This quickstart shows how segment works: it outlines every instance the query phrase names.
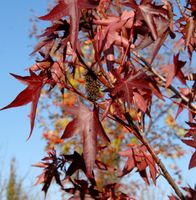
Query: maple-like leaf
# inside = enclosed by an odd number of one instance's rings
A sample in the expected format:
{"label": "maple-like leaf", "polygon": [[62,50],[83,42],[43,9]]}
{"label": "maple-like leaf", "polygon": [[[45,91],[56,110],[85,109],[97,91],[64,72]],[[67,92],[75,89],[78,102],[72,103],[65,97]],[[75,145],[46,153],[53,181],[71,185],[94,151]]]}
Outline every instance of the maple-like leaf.
{"label": "maple-like leaf", "polygon": [[186,62],[184,61],[179,60],[179,53],[176,55],[174,55],[173,60],[173,64],[164,65],[163,64],[162,69],[161,69],[164,74],[166,78],[166,85],[164,86],[169,87],[169,84],[170,86],[175,76],[184,84],[186,84],[185,76],[184,75],[182,71],[182,69],[184,66]]}
{"label": "maple-like leaf", "polygon": [[155,185],[156,183],[156,175],[157,171],[155,162],[151,155],[149,153],[148,154],[145,146],[140,146],[136,147],[133,147],[127,150],[118,153],[122,156],[128,157],[128,160],[127,160],[122,172],[121,176],[123,176],[129,173],[136,167],[140,175],[147,184],[149,184],[148,177],[147,178],[146,168],[149,167],[150,175]]}
{"label": "maple-like leaf", "polygon": [[147,24],[149,28],[150,29],[154,40],[156,40],[158,38],[157,25],[155,22],[156,18],[154,17],[157,16],[162,17],[167,19],[167,11],[161,7],[159,6],[152,5],[151,3],[145,3],[147,4],[142,4],[139,6],[139,10],[137,11],[141,12],[143,18]]}
{"label": "maple-like leaf", "polygon": [[[84,160],[83,155],[81,155],[75,151],[73,154],[65,154],[58,156],[57,157],[56,151],[53,149],[47,152],[48,155],[42,159],[42,162],[37,163],[39,164],[35,164],[32,166],[42,168],[43,170],[42,174],[38,176],[38,181],[37,179],[36,185],[39,184],[43,184],[42,191],[46,192],[44,193],[46,194],[48,190],[53,179],[55,179],[56,183],[63,189],[64,189],[61,181],[61,176],[63,176],[65,181],[66,180],[70,180],[70,178],[76,171],[81,170],[85,173],[86,173],[86,168]],[[96,185],[94,178],[89,178],[89,180],[92,186]],[[75,181],[71,181],[74,185],[74,182],[79,182],[81,180],[73,180]],[[79,189],[76,185],[75,189]]]}
{"label": "maple-like leaf", "polygon": [[133,71],[128,74],[125,78],[122,78],[116,74],[117,82],[114,89],[112,89],[112,95],[119,95],[119,98],[123,100],[128,103],[129,108],[131,104],[133,104],[138,108],[145,113],[147,110],[148,104],[149,104],[151,100],[151,96],[152,92],[160,98],[162,98],[162,96],[157,86],[154,85],[150,77],[146,77],[148,76],[143,72],[139,71],[134,71],[134,68]]}
{"label": "maple-like leaf", "polygon": [[114,49],[113,45],[122,46],[126,48],[129,44],[129,42],[127,38],[122,35],[124,34],[119,34],[122,30],[129,29],[131,29],[133,25],[134,19],[134,12],[132,11],[128,11],[124,10],[121,16],[110,16],[106,19],[100,19],[94,20],[94,23],[101,26],[105,26],[100,29],[97,33],[95,37],[95,41],[96,49],[99,53],[100,55],[103,50],[106,59],[107,66],[110,72],[111,71],[113,70],[114,57],[113,55],[114,53]]}
{"label": "maple-like leaf", "polygon": [[102,126],[100,120],[99,122],[98,111],[96,107],[95,107],[93,111],[89,110],[89,108],[84,105],[80,103],[79,104],[78,106],[68,107],[64,107],[64,110],[69,114],[73,115],[74,119],[67,125],[62,136],[62,139],[71,137],[75,134],[81,134],[83,139],[83,153],[86,166],[87,176],[91,178],[92,176],[92,170],[95,162],[97,151],[97,135],[99,134],[104,141],[109,142],[109,139],[106,134]]}
{"label": "maple-like leaf", "polygon": [[77,46],[78,37],[79,27],[79,23],[81,15],[81,10],[84,9],[91,8],[95,8],[99,5],[99,1],[97,0],[59,0],[58,4],[47,14],[43,16],[39,17],[39,19],[44,20],[51,20],[49,21],[59,20],[63,17],[66,16],[70,16],[70,34],[71,32],[70,41],[74,50],[75,50]]}
{"label": "maple-like leaf", "polygon": [[44,85],[44,77],[41,72],[39,75],[37,75],[33,72],[30,69],[30,76],[21,76],[13,74],[11,74],[12,76],[23,83],[28,85],[26,89],[25,89],[20,93],[17,96],[11,103],[1,109],[2,110],[14,107],[17,107],[25,105],[31,102],[32,102],[30,116],[30,120],[31,124],[30,133],[28,139],[29,139],[32,133],[34,127],[34,123],[35,119],[37,106],[41,91],[41,90]]}
{"label": "maple-like leaf", "polygon": [[168,19],[167,12],[168,11],[164,9],[163,6],[158,6],[154,4],[152,4],[152,1],[146,0],[141,1],[139,6],[135,0],[131,0],[130,2],[125,2],[126,6],[132,7],[136,12],[137,19],[135,19],[139,21],[144,20],[148,26],[151,32],[153,38],[155,41],[158,37],[157,27],[162,24],[156,24],[156,17],[159,17],[163,19]]}
{"label": "maple-like leaf", "polygon": [[180,28],[179,32],[183,35],[181,39],[184,41],[185,48],[189,48],[188,49],[189,58],[191,61],[192,57],[193,50],[194,52],[196,49],[196,45],[195,28],[195,18],[196,17],[192,16],[187,18],[183,17],[181,18],[175,23],[179,23],[180,24]]}
{"label": "maple-like leaf", "polygon": [[134,37],[139,39],[135,42],[136,50],[141,50],[149,46],[150,46],[150,53],[148,57],[148,60],[151,65],[159,51],[159,50],[165,41],[167,37],[170,32],[168,25],[169,24],[167,20],[159,18],[160,17],[155,17],[155,24],[159,24],[157,26],[157,38],[155,41],[150,34],[149,36],[149,31],[147,26],[143,24],[136,24],[134,27]]}
{"label": "maple-like leaf", "polygon": [[127,78],[119,80],[116,86],[113,91],[113,93],[114,95],[119,94],[120,98],[127,102],[130,108],[130,104],[133,103],[140,109],[144,112],[146,112],[147,107],[146,103],[144,99],[140,93],[137,89],[145,89],[149,90],[149,88],[144,78],[144,73],[140,72],[139,72],[134,75],[129,74],[127,77]]}
{"label": "maple-like leaf", "polygon": [[151,49],[150,50],[151,52],[147,59],[151,65],[156,56],[159,50],[165,41],[168,35],[172,36],[171,37],[171,38],[175,38],[175,34],[173,32],[173,28],[172,24],[173,20],[169,18],[172,9],[171,6],[161,5],[157,5],[147,0],[140,1],[140,4],[137,4],[135,0],[131,0],[121,4],[128,6],[135,10],[135,21],[134,26],[133,33],[135,40],[138,38],[137,42],[135,43],[136,47],[136,50],[141,50],[151,45]]}
{"label": "maple-like leaf", "polygon": [[97,33],[96,37],[98,45],[97,44],[99,52],[100,51],[108,49],[114,43],[118,45],[123,45],[123,43],[125,48],[128,44],[127,38],[120,36],[118,32],[123,28],[131,29],[133,25],[135,15],[133,11],[125,11],[127,10],[123,11],[122,15],[118,17],[117,16],[113,16],[106,18],[108,19],[94,20],[94,23],[98,25],[105,26],[105,28],[103,28]]}

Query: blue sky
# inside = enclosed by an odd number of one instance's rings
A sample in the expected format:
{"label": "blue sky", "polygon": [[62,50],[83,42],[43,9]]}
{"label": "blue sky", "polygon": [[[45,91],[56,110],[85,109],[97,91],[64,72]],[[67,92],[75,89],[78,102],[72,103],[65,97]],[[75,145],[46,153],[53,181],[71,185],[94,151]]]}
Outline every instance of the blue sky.
{"label": "blue sky", "polygon": [[[32,51],[32,45],[33,41],[28,37],[31,26],[29,19],[32,14],[30,10],[33,8],[36,11],[37,15],[44,15],[44,11],[47,7],[47,1],[45,0],[39,1],[29,0],[5,1],[1,0],[0,13],[0,67],[1,71],[0,76],[0,107],[3,107],[12,101],[19,92],[24,89],[24,85],[23,85],[15,79],[9,75],[10,72],[22,75],[28,74],[24,69],[26,69],[34,63],[34,59],[29,56]],[[31,183],[34,183],[36,180],[35,176],[39,175],[40,170],[31,167],[31,164],[38,162],[45,155],[44,148],[44,142],[41,138],[41,130],[36,125],[32,136],[28,142],[26,140],[29,134],[30,126],[28,115],[30,110],[30,105],[27,106],[6,110],[0,112],[0,161],[2,161],[3,167],[0,163],[0,172],[2,169],[6,177],[8,173],[10,159],[16,156],[18,172],[23,176],[27,175],[32,178]],[[194,184],[194,176],[195,169],[188,171],[187,169],[190,156],[189,154],[186,158],[180,160],[179,163],[182,167],[186,183]],[[52,199],[58,198],[56,197]]]}

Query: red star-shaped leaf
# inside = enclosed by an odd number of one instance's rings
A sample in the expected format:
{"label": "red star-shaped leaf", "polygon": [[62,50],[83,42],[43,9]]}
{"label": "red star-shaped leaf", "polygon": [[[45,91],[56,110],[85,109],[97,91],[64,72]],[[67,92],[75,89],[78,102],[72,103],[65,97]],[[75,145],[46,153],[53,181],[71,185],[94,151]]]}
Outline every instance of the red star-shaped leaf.
{"label": "red star-shaped leaf", "polygon": [[119,96],[123,101],[127,102],[129,106],[133,104],[138,108],[145,113],[147,110],[148,104],[151,100],[151,98],[152,92],[160,98],[162,98],[162,96],[157,86],[153,84],[153,82],[149,76],[148,78],[145,73],[141,71],[136,71],[133,67],[133,69],[125,78],[121,78],[117,73],[116,75],[117,81],[116,85],[114,89],[112,89],[112,95],[119,95]]}
{"label": "red star-shaped leaf", "polygon": [[97,151],[97,134],[100,134],[104,141],[109,142],[109,139],[106,134],[102,126],[100,120],[99,122],[98,111],[95,107],[93,111],[89,110],[89,108],[84,105],[80,103],[79,104],[78,106],[74,106],[70,108],[68,107],[65,108],[65,111],[70,114],[75,116],[75,118],[68,124],[63,133],[62,138],[68,138],[74,135],[75,134],[80,134],[82,135],[83,143],[83,153],[86,166],[87,175],[90,179],[92,176],[92,170],[95,162]]}
{"label": "red star-shaped leaf", "polygon": [[17,96],[11,103],[1,109],[2,110],[14,107],[22,106],[32,102],[30,117],[31,125],[30,133],[28,139],[29,139],[32,133],[34,127],[34,123],[36,112],[38,101],[40,96],[41,90],[44,84],[44,78],[42,74],[36,75],[34,72],[30,71],[30,76],[25,76],[23,77],[18,75],[12,74],[11,75],[15,78],[23,83],[28,85],[26,89],[25,89],[19,94]]}

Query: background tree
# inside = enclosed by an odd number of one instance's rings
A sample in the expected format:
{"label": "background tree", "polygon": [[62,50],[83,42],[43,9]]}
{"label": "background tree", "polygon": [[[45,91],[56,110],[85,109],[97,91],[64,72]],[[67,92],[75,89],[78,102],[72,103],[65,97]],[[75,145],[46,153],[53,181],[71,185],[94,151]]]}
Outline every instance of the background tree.
{"label": "background tree", "polygon": [[[19,175],[16,165],[16,160],[14,157],[10,162],[10,168],[9,177],[7,178],[4,176],[2,176],[2,184],[3,182],[1,189],[1,196],[0,196],[2,200],[31,200],[35,199],[40,200],[42,199],[40,193],[35,192],[31,187],[33,186],[30,183],[29,185],[24,181],[28,179],[28,177],[26,174],[22,179],[21,175]],[[50,199],[49,194],[47,198],[48,199]]]}
{"label": "background tree", "polygon": [[[51,11],[39,19],[52,21],[52,25],[46,29],[39,37],[42,38],[32,53],[39,52],[40,58],[29,70],[30,76],[23,77],[13,74],[15,78],[29,86],[19,94],[16,99],[3,109],[19,106],[32,102],[30,138],[33,128],[38,100],[45,85],[49,85],[49,90],[41,94],[54,95],[53,103],[57,109],[55,115],[53,108],[49,108],[48,104],[43,103],[43,109],[49,111],[49,118],[55,126],[51,132],[51,126],[47,126],[44,136],[49,142],[48,144],[51,149],[43,162],[37,165],[44,168],[44,173],[39,177],[38,183],[44,182],[43,189],[46,193],[53,178],[62,189],[83,198],[87,195],[97,199],[118,198],[122,199],[131,195],[122,192],[126,186],[119,182],[119,178],[128,174],[135,168],[148,185],[150,177],[154,183],[161,174],[173,188],[180,199],[186,199],[157,155],[162,153],[167,157],[175,155],[180,156],[185,153],[174,140],[185,133],[184,129],[176,123],[171,111],[177,104],[177,112],[176,117],[181,113],[183,109],[187,109],[189,114],[188,124],[190,128],[185,136],[193,140],[184,139],[183,142],[194,148],[195,121],[194,120],[196,108],[195,103],[195,75],[190,73],[191,69],[187,69],[187,75],[183,70],[187,61],[182,60],[183,54],[181,47],[175,44],[175,52],[170,42],[183,44],[191,61],[195,47],[195,5],[193,1],[188,1],[184,9],[177,1],[181,14],[174,16],[175,7],[167,1],[153,3],[146,0],[140,2],[130,1],[63,1],[59,0]],[[58,157],[52,147],[55,143],[60,145],[63,155]],[[68,189],[60,176],[60,172],[66,175],[66,182],[71,183],[73,188]],[[191,168],[195,166],[195,155],[194,153],[189,166]],[[160,127],[164,117],[167,125]],[[56,93],[55,86],[57,85],[61,93]],[[73,136],[77,137],[75,141],[68,139]],[[193,199],[194,192],[189,192]],[[166,57],[163,52],[171,55]],[[124,169],[120,170],[124,162]],[[100,177],[106,177],[101,180]]]}
{"label": "background tree", "polygon": [[[31,199],[30,194],[27,195],[27,194],[23,187],[23,181],[18,179],[16,172],[17,171],[16,168],[15,164],[16,162],[14,157],[11,161],[10,166],[10,168],[9,179],[5,181],[7,182],[6,186],[6,199],[9,200],[26,200]],[[3,196],[2,194],[2,199],[4,199]]]}

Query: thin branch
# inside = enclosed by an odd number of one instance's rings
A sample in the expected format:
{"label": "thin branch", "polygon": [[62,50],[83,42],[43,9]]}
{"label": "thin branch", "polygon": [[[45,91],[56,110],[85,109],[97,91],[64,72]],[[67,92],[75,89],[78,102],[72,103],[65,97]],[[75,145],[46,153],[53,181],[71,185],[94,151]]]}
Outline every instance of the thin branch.
{"label": "thin branch", "polygon": [[185,12],[182,7],[181,2],[180,4],[180,0],[175,0],[177,4],[181,14],[183,17],[187,18],[187,16]]}
{"label": "thin branch", "polygon": [[[159,166],[165,178],[174,190],[178,196],[181,200],[185,200],[185,198],[181,191],[180,190],[177,185],[174,181],[164,165],[160,159],[156,154],[153,149],[150,145],[146,139],[135,124],[132,119],[129,113],[127,112],[126,111],[125,116],[126,120],[127,118],[128,124],[123,120],[114,115],[111,115],[111,117],[109,117],[122,125],[130,132],[134,134],[145,146],[149,152],[152,156],[157,165]],[[74,88],[69,88],[71,91],[79,95],[89,101],[93,103],[95,103],[86,98],[83,94],[79,92]]]}
{"label": "thin branch", "polygon": [[125,116],[129,124],[130,127],[131,125],[131,129],[132,127],[134,132],[135,130],[138,136],[139,134],[140,140],[145,146],[149,152],[152,156],[157,165],[159,166],[161,170],[164,175],[165,178],[174,190],[175,192],[181,200],[185,200],[185,198],[183,194],[180,190],[176,183],[175,183],[173,179],[162,162],[158,156],[156,154],[151,146],[146,139],[140,132],[136,125],[134,124],[130,115],[128,114],[130,113],[126,113]]}

